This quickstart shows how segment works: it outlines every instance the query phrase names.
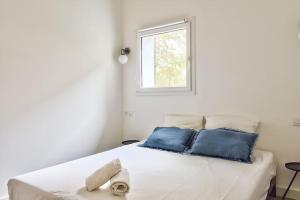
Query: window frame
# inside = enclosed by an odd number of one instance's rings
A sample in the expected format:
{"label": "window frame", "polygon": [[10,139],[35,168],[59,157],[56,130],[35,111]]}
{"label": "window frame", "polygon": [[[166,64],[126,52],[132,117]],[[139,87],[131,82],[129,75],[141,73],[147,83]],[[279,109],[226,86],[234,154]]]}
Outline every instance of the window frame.
{"label": "window frame", "polygon": [[[159,26],[152,27],[140,30],[137,31],[137,55],[138,59],[137,72],[137,85],[136,94],[139,95],[195,95],[195,61],[194,57],[195,51],[195,42],[193,36],[192,30],[194,30],[194,19],[186,19],[181,21],[167,24]],[[142,85],[142,38],[148,36],[164,33],[170,32],[182,29],[184,28],[186,29],[187,41],[186,40],[187,45],[186,49],[187,59],[187,63],[186,83],[187,83],[186,87],[171,87],[149,88],[143,88]]]}

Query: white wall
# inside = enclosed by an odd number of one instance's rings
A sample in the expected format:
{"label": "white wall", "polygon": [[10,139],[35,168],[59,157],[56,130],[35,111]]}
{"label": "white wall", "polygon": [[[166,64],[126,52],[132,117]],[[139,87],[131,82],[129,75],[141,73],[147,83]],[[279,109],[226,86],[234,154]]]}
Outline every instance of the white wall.
{"label": "white wall", "polygon": [[[300,83],[300,42],[297,38],[297,34],[300,30],[300,0],[294,0],[285,1],[279,0],[250,0],[246,1],[236,0],[139,0],[122,0],[123,12],[123,37],[124,45],[131,48],[130,62],[124,67],[123,80],[124,111],[134,112],[133,117],[124,117],[124,138],[141,139],[146,137],[154,126],[161,123],[165,113],[176,112],[229,113],[250,115],[260,118],[262,122],[258,147],[269,150],[274,152],[278,160],[278,186],[286,186],[292,174],[283,167],[284,163],[290,161],[300,161],[300,128],[292,126],[293,117],[300,115],[300,95],[299,91]],[[196,42],[197,50],[197,84],[197,96],[135,96],[136,46],[136,30],[149,26],[162,24],[182,19],[188,16],[196,16],[197,38]],[[300,190],[300,178],[293,187]]]}
{"label": "white wall", "polygon": [[46,1],[32,0],[0,0],[0,7],[0,197],[6,195],[6,182],[9,177],[74,159],[119,145],[121,140],[122,114],[122,69],[115,60],[120,48],[120,37],[119,0],[50,0]]}

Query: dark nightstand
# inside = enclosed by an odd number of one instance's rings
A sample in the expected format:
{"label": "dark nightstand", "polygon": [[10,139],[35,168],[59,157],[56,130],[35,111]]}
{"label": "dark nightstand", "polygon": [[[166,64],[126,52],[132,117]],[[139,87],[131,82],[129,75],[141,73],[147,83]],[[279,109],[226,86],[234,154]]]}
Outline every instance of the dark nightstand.
{"label": "dark nightstand", "polygon": [[139,140],[124,140],[126,141],[122,141],[123,146],[124,145],[127,145],[135,143],[140,142]]}
{"label": "dark nightstand", "polygon": [[287,168],[290,170],[294,171],[295,173],[291,181],[288,186],[288,187],[285,192],[282,198],[282,199],[286,199],[285,198],[292,184],[298,173],[299,171],[300,173],[300,162],[289,162],[291,163],[286,163],[285,166]]}

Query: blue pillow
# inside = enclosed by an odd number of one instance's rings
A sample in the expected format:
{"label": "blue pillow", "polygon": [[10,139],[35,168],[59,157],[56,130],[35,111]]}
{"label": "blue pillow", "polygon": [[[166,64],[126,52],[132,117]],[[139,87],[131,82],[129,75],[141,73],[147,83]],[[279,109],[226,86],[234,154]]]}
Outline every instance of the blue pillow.
{"label": "blue pillow", "polygon": [[193,144],[189,153],[198,155],[202,155],[222,158],[230,160],[239,161],[247,163],[252,163],[251,156],[253,147],[257,139],[258,135],[254,133],[248,133],[234,130],[226,129],[214,129],[210,130],[202,130],[198,132]]}
{"label": "blue pillow", "polygon": [[144,144],[140,145],[140,146],[144,147],[153,148],[171,151],[178,152],[184,152],[189,146],[196,132],[195,130],[191,129],[183,129],[175,127],[157,127],[149,137]]}

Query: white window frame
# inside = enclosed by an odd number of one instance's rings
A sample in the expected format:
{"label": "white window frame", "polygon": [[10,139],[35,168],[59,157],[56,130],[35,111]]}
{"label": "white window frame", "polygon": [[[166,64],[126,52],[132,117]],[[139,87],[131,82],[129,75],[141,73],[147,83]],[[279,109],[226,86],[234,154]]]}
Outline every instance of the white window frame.
{"label": "white window frame", "polygon": [[[140,30],[137,31],[137,53],[138,57],[137,74],[137,87],[136,91],[137,95],[195,95],[195,61],[194,57],[195,53],[195,41],[194,34],[191,32],[195,30],[195,18],[187,19],[177,22],[153,27]],[[173,87],[151,88],[142,88],[142,37],[149,36],[168,32],[183,29],[181,28],[185,28],[187,32],[187,52],[186,50],[187,56],[187,68],[186,79],[187,83],[186,87]]]}

